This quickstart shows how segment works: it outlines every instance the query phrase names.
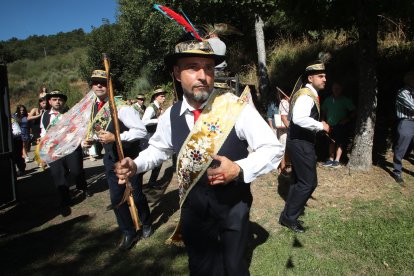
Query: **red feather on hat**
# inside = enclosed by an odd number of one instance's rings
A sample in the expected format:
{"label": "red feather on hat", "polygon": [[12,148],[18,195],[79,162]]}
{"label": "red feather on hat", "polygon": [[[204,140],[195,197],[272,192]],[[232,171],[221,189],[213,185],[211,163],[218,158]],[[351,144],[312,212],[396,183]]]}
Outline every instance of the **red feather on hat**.
{"label": "red feather on hat", "polygon": [[154,4],[154,8],[159,11],[165,16],[174,21],[178,24],[182,26],[185,31],[191,33],[194,38],[200,41],[202,41],[202,39],[195,28],[193,26],[189,20],[184,17],[176,12],[165,6],[160,5],[158,4]]}

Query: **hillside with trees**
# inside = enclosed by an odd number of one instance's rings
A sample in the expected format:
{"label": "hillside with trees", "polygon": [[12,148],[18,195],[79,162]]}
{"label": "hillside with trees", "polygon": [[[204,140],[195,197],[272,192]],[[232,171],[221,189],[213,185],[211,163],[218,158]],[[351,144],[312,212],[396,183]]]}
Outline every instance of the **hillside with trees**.
{"label": "hillside with trees", "polygon": [[[317,58],[320,52],[329,52],[332,57],[328,65],[328,92],[332,80],[338,80],[345,84],[345,90],[358,106],[354,144],[350,162],[352,168],[366,170],[375,162],[380,161],[383,153],[388,150],[392,141],[392,128],[395,121],[393,103],[397,89],[401,86],[403,73],[413,68],[414,53],[414,16],[410,11],[414,10],[413,1],[375,1],[371,0],[345,1],[312,0],[305,2],[281,0],[276,1],[256,0],[245,0],[227,1],[207,0],[182,1],[170,0],[163,3],[177,11],[184,11],[194,24],[228,23],[240,30],[244,36],[231,36],[222,38],[228,46],[227,60],[231,74],[238,74],[244,83],[254,84],[258,89],[262,107],[273,95],[276,85],[290,92],[296,80],[307,63]],[[0,44],[0,53],[4,60],[10,62],[9,71],[13,76],[10,82],[12,98],[28,88],[37,90],[40,85],[54,83],[47,77],[25,81],[24,71],[47,59],[51,60],[53,54],[70,55],[71,49],[81,49],[71,59],[71,73],[63,73],[63,77],[70,76],[68,83],[82,82],[84,87],[92,69],[102,68],[102,53],[107,53],[110,57],[115,90],[125,96],[132,97],[139,93],[148,94],[155,85],[167,85],[172,80],[163,64],[163,57],[172,50],[178,39],[183,36],[183,30],[153,8],[154,0],[119,0],[119,9],[117,21],[114,25],[103,19],[103,25],[87,35],[77,29],[69,34],[66,40],[57,41],[66,35],[59,34],[50,41],[50,48],[45,55],[45,41],[52,38],[32,37],[25,42],[11,40]],[[54,64],[46,66],[51,69],[50,78],[66,68]],[[16,89],[15,82],[28,81],[25,89]],[[73,102],[85,92],[77,90]],[[67,90],[70,86],[55,83]]]}

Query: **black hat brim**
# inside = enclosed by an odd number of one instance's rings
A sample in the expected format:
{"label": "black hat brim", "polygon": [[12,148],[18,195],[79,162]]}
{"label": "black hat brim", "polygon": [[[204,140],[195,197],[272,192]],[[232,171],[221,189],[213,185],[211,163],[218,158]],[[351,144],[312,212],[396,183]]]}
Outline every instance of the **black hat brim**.
{"label": "black hat brim", "polygon": [[66,102],[67,100],[67,96],[64,94],[52,94],[48,93],[48,95],[47,93],[45,97],[46,99],[47,100],[48,100],[53,97],[58,97],[63,98]]}
{"label": "black hat brim", "polygon": [[211,58],[215,61],[215,65],[217,65],[223,62],[223,60],[224,62],[226,57],[222,55],[209,54],[193,53],[173,53],[175,54],[171,54],[167,55],[164,59],[164,62],[167,67],[167,68],[171,68],[176,64],[177,60],[181,58],[192,57]]}

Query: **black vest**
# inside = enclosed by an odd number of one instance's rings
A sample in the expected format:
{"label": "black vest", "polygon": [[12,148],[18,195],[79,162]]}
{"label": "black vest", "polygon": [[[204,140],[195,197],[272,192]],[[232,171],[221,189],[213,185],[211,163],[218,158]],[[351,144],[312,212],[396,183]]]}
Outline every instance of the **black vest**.
{"label": "black vest", "polygon": [[[137,157],[140,151],[140,145],[139,140],[136,140],[131,142],[123,141],[122,142],[122,147],[123,149],[124,157],[129,157],[133,159]],[[107,144],[103,144],[103,148],[105,149],[105,154],[108,155],[112,156],[115,161],[119,160],[118,155],[116,148],[116,144],[114,143],[109,143]],[[114,125],[112,119],[109,125],[108,124],[107,131],[108,131],[115,134],[115,130]],[[120,128],[120,133],[130,130],[119,120],[118,119]],[[94,117],[95,117],[98,111],[97,107],[98,103],[96,101],[94,111]]]}
{"label": "black vest", "polygon": [[[226,185],[222,185],[210,186],[208,183],[208,179],[205,172],[193,189],[195,193],[194,197],[201,196],[205,193],[213,192],[218,201],[222,202],[231,203],[237,202],[241,200],[246,200],[250,203],[252,199],[250,191],[250,185],[243,182],[238,182],[234,181]],[[182,102],[180,101],[173,105],[170,115],[171,127],[171,139],[174,151],[174,152],[178,154],[185,140],[190,132],[183,113],[180,117],[180,113]],[[218,155],[226,156],[229,160],[236,161],[248,157],[248,151],[247,149],[248,145],[246,141],[241,140],[238,138],[234,126],[218,153]]]}
{"label": "black vest", "polygon": [[[296,139],[308,141],[308,142],[315,143],[316,133],[316,132],[306,129],[294,124],[293,120],[292,119],[289,126],[288,135],[288,139],[292,140]],[[319,118],[319,113],[317,108],[315,104],[311,110],[310,115],[310,117],[316,120],[320,119]]]}
{"label": "black vest", "polygon": [[[157,116],[159,111],[159,108],[153,103],[151,103],[149,107],[154,109],[155,113],[150,119],[155,119],[159,117]],[[154,125],[150,125],[146,126],[147,132],[150,133],[155,133],[157,126],[157,124],[152,124]]]}
{"label": "black vest", "polygon": [[[49,109],[45,111],[42,116],[41,121],[41,122],[45,129],[49,126],[51,117],[52,116],[48,113],[50,113],[51,109]],[[61,114],[65,113],[66,112],[61,112]],[[66,109],[65,111],[67,111]]]}

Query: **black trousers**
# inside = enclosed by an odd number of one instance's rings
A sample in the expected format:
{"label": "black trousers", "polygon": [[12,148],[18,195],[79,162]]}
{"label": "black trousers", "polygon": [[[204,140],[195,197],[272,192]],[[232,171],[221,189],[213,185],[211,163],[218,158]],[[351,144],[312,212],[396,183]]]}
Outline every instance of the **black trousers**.
{"label": "black trousers", "polygon": [[397,130],[398,137],[397,142],[394,149],[393,166],[394,168],[393,173],[397,176],[401,176],[402,170],[402,161],[410,145],[414,140],[414,121],[404,119],[399,122]]}
{"label": "black trousers", "polygon": [[315,189],[317,185],[316,157],[314,144],[310,142],[296,139],[292,140],[287,139],[286,149],[291,159],[292,166],[293,170],[294,182],[289,188],[288,196],[287,196],[284,209],[282,213],[283,218],[288,222],[295,223],[304,210],[306,204]]}
{"label": "black trousers", "polygon": [[189,263],[190,275],[249,275],[248,267],[245,258],[245,252],[248,239],[248,230],[249,214],[252,198],[249,184],[241,183],[233,187],[229,186],[207,187],[198,182],[190,192],[181,210],[181,218],[183,239],[186,246],[189,259]]}
{"label": "black trousers", "polygon": [[[114,207],[114,212],[121,232],[127,235],[132,235],[136,233],[135,227],[131,215],[127,201],[118,207],[116,207],[121,201],[123,197],[125,189],[125,185],[118,185],[118,178],[114,171],[115,157],[111,154],[105,153],[104,160],[105,171],[109,187],[110,197],[111,203]],[[142,182],[143,174],[139,174],[129,179],[133,188],[133,196],[136,207],[137,207],[140,220],[143,225],[151,225],[150,210],[146,197],[142,190]]]}
{"label": "black trousers", "polygon": [[13,159],[18,169],[18,171],[22,172],[26,172],[25,171],[26,166],[25,161],[22,156],[23,143],[21,138],[20,135],[16,137],[13,137]]}
{"label": "black trousers", "polygon": [[71,175],[74,179],[76,184],[76,188],[80,190],[86,190],[87,186],[83,164],[83,157],[82,148],[78,147],[74,152],[53,162],[49,164],[50,168],[51,175],[54,183],[57,187],[64,186],[69,187],[68,179]]}

